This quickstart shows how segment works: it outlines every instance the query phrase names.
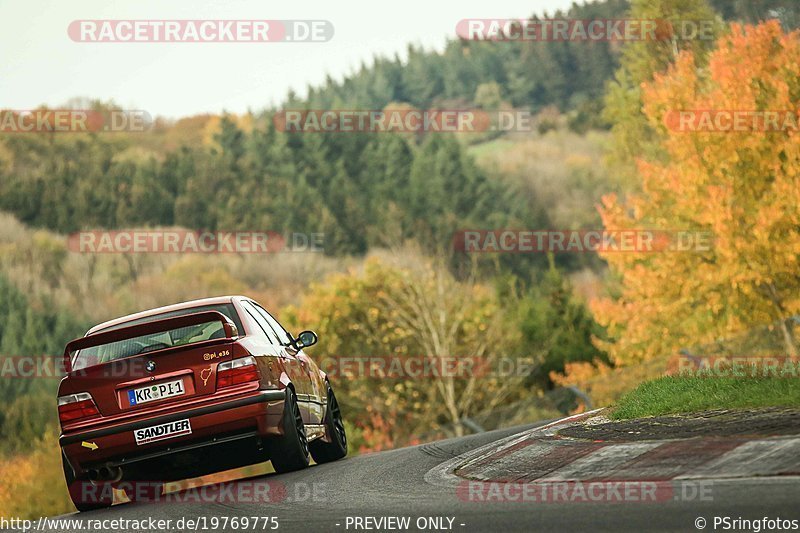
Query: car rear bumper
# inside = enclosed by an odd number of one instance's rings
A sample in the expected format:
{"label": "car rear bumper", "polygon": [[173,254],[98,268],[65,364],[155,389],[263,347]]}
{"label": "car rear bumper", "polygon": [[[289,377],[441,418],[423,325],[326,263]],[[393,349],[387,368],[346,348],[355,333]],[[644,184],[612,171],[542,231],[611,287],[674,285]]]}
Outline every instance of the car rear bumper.
{"label": "car rear bumper", "polygon": [[[136,463],[148,459],[227,442],[232,440],[250,437],[257,438],[282,434],[281,421],[286,390],[256,391],[240,398],[182,410],[171,413],[96,429],[62,435],[59,442],[70,465],[78,476],[93,466],[105,464],[119,466]],[[188,419],[192,433],[138,445],[134,435],[135,430]]]}

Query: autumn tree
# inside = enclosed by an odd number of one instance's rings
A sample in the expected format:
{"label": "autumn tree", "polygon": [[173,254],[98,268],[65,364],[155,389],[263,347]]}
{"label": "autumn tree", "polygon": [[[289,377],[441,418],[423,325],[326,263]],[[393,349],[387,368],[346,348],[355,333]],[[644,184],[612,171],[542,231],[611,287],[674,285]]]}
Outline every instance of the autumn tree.
{"label": "autumn tree", "polygon": [[501,303],[490,288],[474,283],[456,281],[440,263],[420,259],[407,267],[392,266],[373,258],[367,260],[363,270],[333,275],[320,284],[313,286],[299,308],[287,308],[282,316],[296,329],[313,323],[321,338],[317,356],[324,371],[336,371],[336,356],[367,358],[409,357],[430,363],[430,368],[442,368],[457,358],[463,358],[469,372],[434,372],[418,377],[400,376],[395,379],[382,379],[363,375],[331,377],[344,408],[352,410],[362,425],[372,429],[383,417],[390,416],[395,422],[392,430],[397,438],[406,438],[442,425],[450,425],[456,434],[463,434],[462,419],[476,412],[488,411],[517,394],[524,394],[522,383],[527,374],[500,375],[492,371],[501,360],[523,355],[514,351],[519,345],[519,333],[505,322]]}
{"label": "autumn tree", "polygon": [[[613,140],[609,161],[626,185],[630,185],[631,175],[635,170],[635,158],[644,155],[651,157],[663,154],[658,129],[653,129],[642,112],[642,84],[652,81],[654,75],[667,69],[676,59],[681,51],[690,50],[698,63],[702,63],[713,46],[713,40],[700,33],[694,38],[684,39],[681,34],[683,24],[702,24],[716,21],[716,15],[705,0],[632,0],[627,18],[641,20],[653,20],[658,22],[656,38],[625,43],[622,49],[619,67],[609,83],[605,97],[604,117],[612,126]],[[715,22],[712,27],[715,34],[723,29],[721,22]]]}
{"label": "autumn tree", "polygon": [[[708,232],[714,235],[713,247],[703,251],[603,255],[621,282],[619,298],[599,301],[594,310],[615,341],[606,346],[617,362],[628,362],[671,353],[677,348],[722,338],[757,325],[776,324],[782,332],[787,353],[796,355],[797,348],[790,318],[800,312],[800,147],[796,110],[800,108],[800,33],[784,33],[777,21],[754,26],[733,26],[729,35],[720,38],[704,69],[691,51],[680,54],[673,67],[643,87],[644,110],[649,126],[664,136],[665,161],[640,158],[638,168],[642,191],[625,199],[610,195],[604,198],[601,213],[606,228],[654,228]],[[716,110],[752,112],[789,112],[795,119],[776,131],[764,131],[765,121],[747,122],[754,126],[735,131],[686,131],[670,119],[677,110]]]}

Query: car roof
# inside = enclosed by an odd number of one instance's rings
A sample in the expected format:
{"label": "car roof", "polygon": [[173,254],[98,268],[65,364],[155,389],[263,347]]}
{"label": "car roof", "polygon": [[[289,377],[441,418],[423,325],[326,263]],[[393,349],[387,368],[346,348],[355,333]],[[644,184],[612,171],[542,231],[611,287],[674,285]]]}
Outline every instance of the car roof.
{"label": "car roof", "polygon": [[223,296],[200,299],[183,302],[139,312],[110,320],[96,325],[89,329],[85,335],[89,335],[98,331],[134,320],[173,311],[208,305],[217,305],[231,303],[236,300],[249,300],[249,298],[239,295],[233,295],[229,296]]}

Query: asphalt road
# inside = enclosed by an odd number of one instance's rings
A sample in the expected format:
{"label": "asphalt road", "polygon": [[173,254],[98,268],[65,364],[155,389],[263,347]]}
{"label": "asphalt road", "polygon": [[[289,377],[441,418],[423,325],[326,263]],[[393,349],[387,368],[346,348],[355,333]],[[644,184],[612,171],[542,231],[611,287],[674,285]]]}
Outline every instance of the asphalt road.
{"label": "asphalt road", "polygon": [[427,482],[424,477],[431,469],[456,456],[533,426],[526,426],[389,451],[347,458],[341,461],[279,476],[275,474],[249,480],[256,482],[280,483],[286,490],[286,499],[279,502],[257,503],[191,501],[121,504],[105,510],[63,516],[84,520],[164,518],[174,521],[170,531],[182,531],[176,524],[181,519],[258,516],[278,518],[278,531],[394,531],[403,530],[377,526],[374,521],[356,529],[354,522],[357,518],[410,517],[410,530],[417,531],[417,519],[434,518],[424,530],[483,531],[637,531],[652,530],[697,531],[695,523],[699,516],[707,520],[705,530],[714,530],[713,517],[761,519],[766,518],[800,519],[800,482],[795,478],[745,479],[713,483],[713,497],[688,501],[601,503],[475,502],[458,495],[455,488]]}

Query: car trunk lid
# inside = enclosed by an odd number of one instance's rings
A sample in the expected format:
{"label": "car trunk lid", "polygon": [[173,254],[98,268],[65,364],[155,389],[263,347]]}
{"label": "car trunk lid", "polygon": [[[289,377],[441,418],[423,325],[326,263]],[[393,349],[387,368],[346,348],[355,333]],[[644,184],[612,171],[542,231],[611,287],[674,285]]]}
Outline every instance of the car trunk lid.
{"label": "car trunk lid", "polygon": [[198,396],[213,394],[216,386],[215,369],[220,362],[231,359],[234,339],[239,335],[234,325],[221,312],[208,311],[153,321],[90,335],[67,344],[64,355],[70,392],[90,392],[102,416],[111,416],[124,412],[145,411]]}

